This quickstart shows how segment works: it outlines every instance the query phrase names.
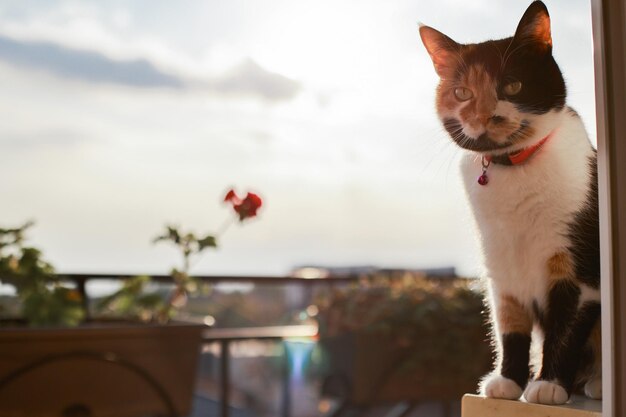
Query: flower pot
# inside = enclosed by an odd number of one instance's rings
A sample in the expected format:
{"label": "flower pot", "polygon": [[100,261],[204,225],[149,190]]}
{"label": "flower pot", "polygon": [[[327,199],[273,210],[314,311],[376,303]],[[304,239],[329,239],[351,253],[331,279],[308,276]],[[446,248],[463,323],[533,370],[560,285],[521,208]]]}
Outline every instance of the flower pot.
{"label": "flower pot", "polygon": [[136,324],[91,324],[75,328],[50,329],[22,328],[0,329],[0,416],[74,417],[176,416],[185,416],[190,413],[203,326],[191,324],[148,325]]}

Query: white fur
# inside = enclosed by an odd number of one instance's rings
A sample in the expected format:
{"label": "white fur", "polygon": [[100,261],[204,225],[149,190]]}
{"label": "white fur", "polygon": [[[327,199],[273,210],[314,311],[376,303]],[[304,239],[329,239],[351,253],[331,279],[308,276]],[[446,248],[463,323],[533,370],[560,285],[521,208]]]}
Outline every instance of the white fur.
{"label": "white fur", "polygon": [[517,383],[510,379],[497,374],[490,375],[482,382],[481,393],[487,397],[492,398],[515,400],[519,399],[522,394],[522,389]]}
{"label": "white fur", "polygon": [[586,396],[593,399],[602,399],[602,380],[601,376],[595,376],[587,381],[584,387],[584,391]]}
{"label": "white fur", "polygon": [[[525,146],[540,142],[548,133],[553,132],[550,140],[524,164],[516,166],[503,166],[493,163],[488,169],[489,183],[485,186],[478,185],[477,178],[482,172],[480,156],[474,153],[467,153],[462,161],[462,170],[466,189],[480,234],[493,302],[497,302],[500,294],[512,294],[529,309],[535,300],[541,308],[545,306],[545,298],[548,291],[548,275],[547,262],[555,254],[566,251],[568,223],[586,203],[589,182],[588,159],[593,152],[580,118],[564,110],[534,117],[530,124],[538,133]],[[591,291],[586,291],[584,296],[590,299],[600,299]]]}
{"label": "white fur", "polygon": [[528,402],[552,405],[562,404],[566,403],[568,399],[568,395],[566,391],[562,386],[555,382],[541,380],[537,380],[529,383],[524,393],[524,397]]}

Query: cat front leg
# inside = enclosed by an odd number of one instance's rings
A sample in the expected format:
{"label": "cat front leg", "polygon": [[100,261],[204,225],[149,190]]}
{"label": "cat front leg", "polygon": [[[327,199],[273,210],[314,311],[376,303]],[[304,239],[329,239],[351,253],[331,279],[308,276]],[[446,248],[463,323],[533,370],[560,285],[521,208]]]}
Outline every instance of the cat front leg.
{"label": "cat front leg", "polygon": [[489,398],[518,399],[522,394],[523,390],[527,385],[530,373],[529,366],[529,354],[531,341],[532,317],[528,310],[514,297],[510,295],[501,295],[495,299],[492,307],[496,325],[494,329],[500,348],[496,369],[481,382],[481,393]]}
{"label": "cat front leg", "polygon": [[560,274],[553,277],[547,297],[545,310],[540,317],[540,324],[544,332],[544,336],[542,367],[537,379],[529,384],[525,391],[524,396],[527,401],[535,403],[550,404],[563,404],[569,399],[581,364],[581,355],[588,341],[592,330],[599,320],[600,312],[600,304],[595,301],[581,301],[581,291],[580,284],[573,279],[569,278],[570,274]]}

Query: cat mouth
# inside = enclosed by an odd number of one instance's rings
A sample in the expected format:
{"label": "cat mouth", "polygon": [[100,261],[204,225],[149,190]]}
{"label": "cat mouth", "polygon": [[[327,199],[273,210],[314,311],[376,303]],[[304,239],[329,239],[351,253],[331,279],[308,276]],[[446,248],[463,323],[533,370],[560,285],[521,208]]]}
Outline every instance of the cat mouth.
{"label": "cat mouth", "polygon": [[460,122],[455,119],[450,118],[443,121],[443,125],[455,143],[462,148],[468,150],[481,153],[506,150],[512,146],[517,144],[528,136],[529,123],[525,120],[521,122],[520,127],[506,138],[505,142],[493,140],[486,132],[482,134],[477,138],[470,137],[463,132],[463,128]]}

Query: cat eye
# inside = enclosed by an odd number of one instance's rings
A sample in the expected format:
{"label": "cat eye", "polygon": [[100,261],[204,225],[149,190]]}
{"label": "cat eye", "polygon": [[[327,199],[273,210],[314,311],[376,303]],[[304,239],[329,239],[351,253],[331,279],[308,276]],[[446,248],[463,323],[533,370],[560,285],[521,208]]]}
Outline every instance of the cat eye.
{"label": "cat eye", "polygon": [[519,81],[514,81],[509,83],[504,86],[503,90],[506,95],[511,96],[518,94],[521,90],[523,84]]}
{"label": "cat eye", "polygon": [[463,87],[458,87],[454,89],[454,94],[456,98],[460,101],[466,101],[472,98],[473,94],[471,90],[467,88]]}

